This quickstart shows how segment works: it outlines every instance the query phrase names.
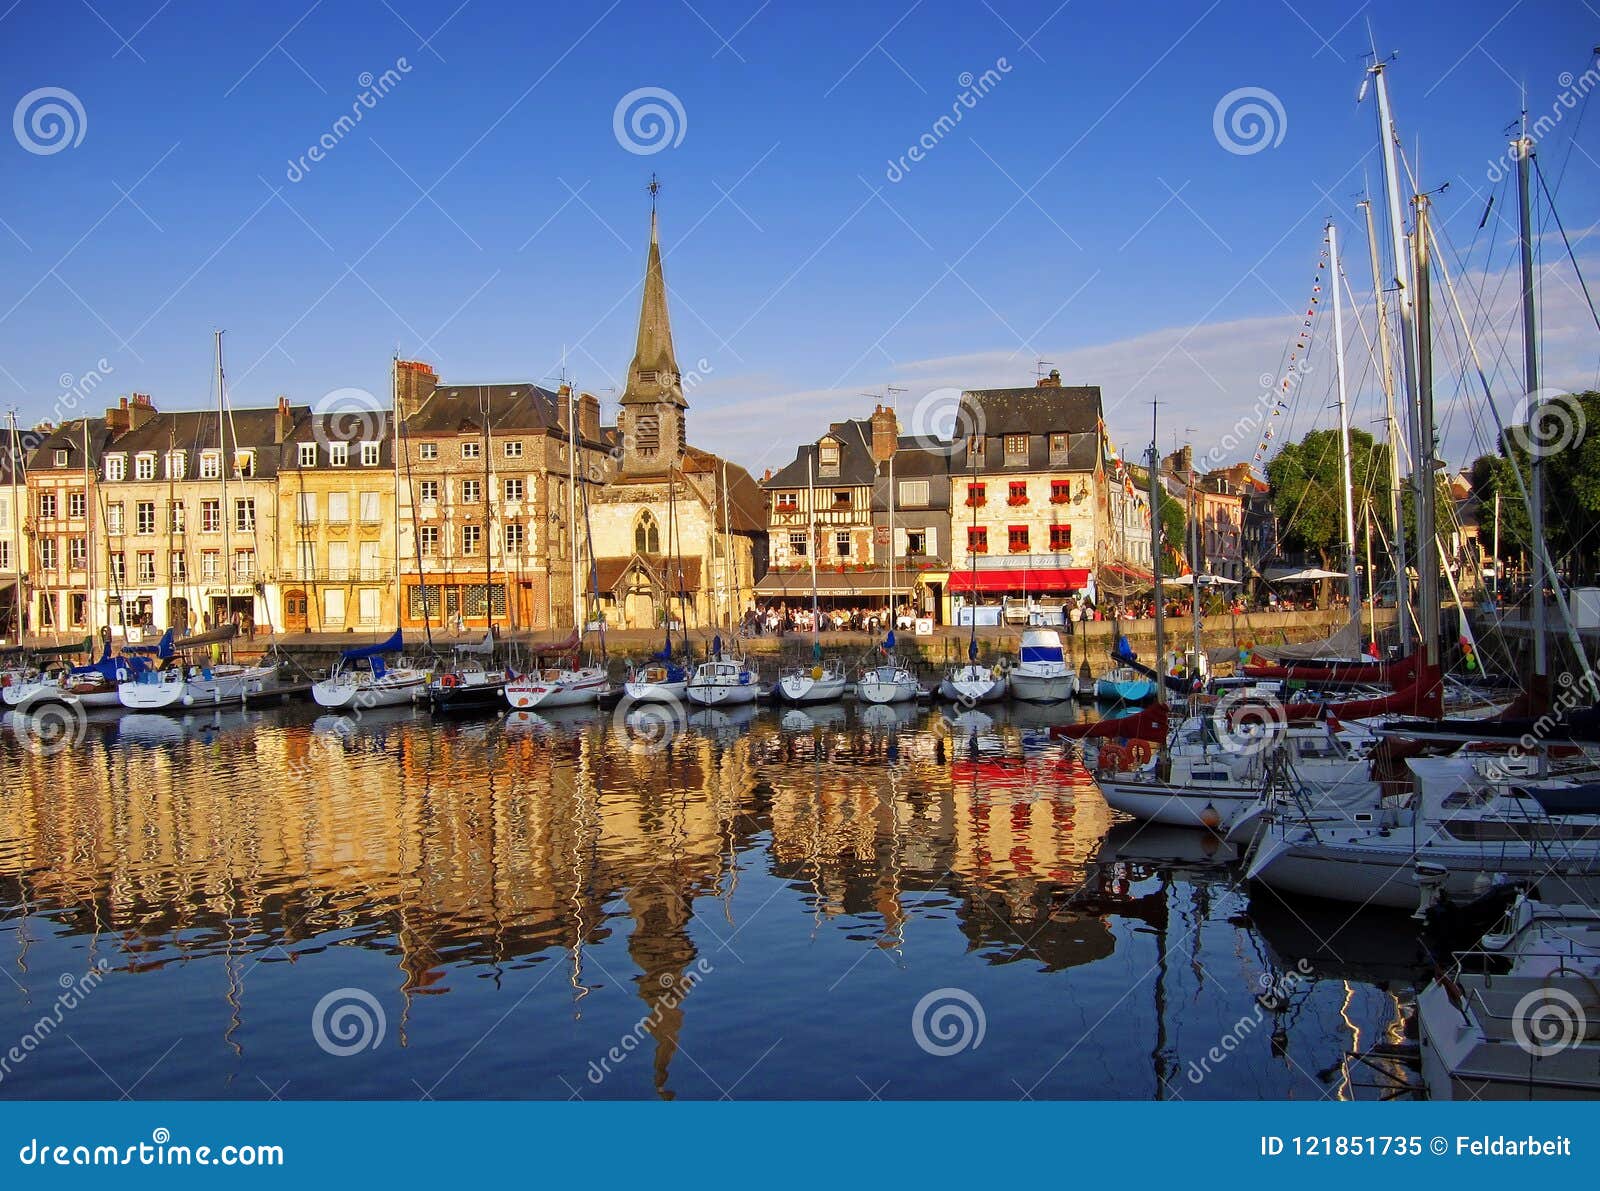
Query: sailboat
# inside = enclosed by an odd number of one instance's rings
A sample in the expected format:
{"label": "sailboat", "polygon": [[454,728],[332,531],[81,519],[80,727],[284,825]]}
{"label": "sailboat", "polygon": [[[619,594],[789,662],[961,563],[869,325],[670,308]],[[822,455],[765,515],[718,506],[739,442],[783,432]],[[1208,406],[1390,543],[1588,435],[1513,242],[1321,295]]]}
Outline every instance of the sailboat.
{"label": "sailboat", "polygon": [[[954,667],[947,671],[940,683],[939,692],[942,698],[971,706],[975,704],[996,701],[1004,698],[1008,688],[1004,669],[998,665],[992,668],[979,665],[976,633],[978,605],[975,600],[969,609],[970,631],[966,664]],[[972,590],[975,596],[978,588],[975,548],[969,539],[969,566],[973,580]],[[972,526],[976,527],[976,504],[973,504]]]}
{"label": "sailboat", "polygon": [[203,662],[190,666],[188,654],[196,650],[207,650],[231,642],[238,630],[236,625],[230,624],[178,640],[172,640],[172,630],[168,629],[157,649],[158,665],[129,674],[117,687],[118,702],[125,708],[145,712],[186,710],[195,706],[214,706],[243,702],[248,697],[266,693],[269,680],[275,685],[276,671],[273,667],[250,668],[234,665],[219,675],[222,667]]}
{"label": "sailboat", "polygon": [[404,649],[403,633],[397,630],[391,637],[375,644],[343,651],[329,676],[313,684],[312,697],[319,706],[336,710],[359,710],[408,704],[421,697],[430,678],[425,670],[408,667],[388,669],[383,659],[385,655],[398,654]]}
{"label": "sailboat", "polygon": [[712,655],[708,660],[699,664],[686,685],[686,697],[692,702],[702,706],[728,706],[755,702],[759,694],[759,685],[754,672],[745,661],[735,655],[724,652],[720,634],[713,639]]}
{"label": "sailboat", "polygon": [[840,698],[844,693],[846,682],[845,674],[837,661],[824,658],[820,640],[821,619],[817,580],[816,501],[812,458],[808,456],[808,497],[811,519],[811,541],[809,550],[812,593],[812,660],[810,666],[798,666],[782,676],[776,689],[777,697],[794,704],[826,703]]}
{"label": "sailboat", "polygon": [[[587,618],[580,612],[578,558],[574,531],[570,573],[574,623],[571,636],[566,643],[548,651],[551,656],[559,658],[559,664],[538,666],[531,672],[508,683],[503,696],[515,712],[596,704],[609,687],[609,675],[605,665],[579,665],[578,654]],[[579,447],[574,386],[566,384],[569,442],[568,525],[575,530],[578,494],[578,463]],[[598,582],[588,518],[588,493],[586,487],[582,495],[585,540],[590,556],[591,589],[598,604]],[[604,621],[600,620],[601,656],[605,656]]]}
{"label": "sailboat", "polygon": [[878,648],[882,656],[877,664],[864,667],[857,677],[856,692],[859,699],[869,704],[880,705],[914,700],[921,692],[921,684],[913,669],[899,660],[895,655],[896,635],[895,533],[895,501],[894,458],[892,452],[888,461],[888,514],[889,536],[888,566],[889,590],[889,627],[885,638]]}
{"label": "sailboat", "polygon": [[[678,702],[685,698],[689,675],[685,667],[674,659],[673,651],[671,602],[669,595],[664,629],[665,635],[664,645],[643,668],[635,671],[624,685],[625,697],[631,702]],[[676,470],[669,475],[668,549],[670,557],[676,569],[680,587],[679,612],[683,613],[682,568],[676,533]],[[683,643],[687,651],[686,633]]]}

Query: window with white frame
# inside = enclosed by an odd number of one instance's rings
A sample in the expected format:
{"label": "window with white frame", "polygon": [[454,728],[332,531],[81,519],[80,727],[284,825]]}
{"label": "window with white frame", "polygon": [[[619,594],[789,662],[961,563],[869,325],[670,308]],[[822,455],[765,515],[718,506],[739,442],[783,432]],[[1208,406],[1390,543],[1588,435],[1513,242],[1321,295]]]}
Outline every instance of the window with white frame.
{"label": "window with white frame", "polygon": [[324,606],[324,623],[329,626],[342,625],[345,619],[345,592],[340,589],[334,588],[326,590],[323,594]]}
{"label": "window with white frame", "polygon": [[435,480],[424,480],[419,482],[419,501],[424,504],[437,504],[439,495],[439,482]]}
{"label": "window with white frame", "polygon": [[124,505],[120,502],[111,502],[106,505],[105,510],[106,527],[108,534],[119,535],[124,532]]}
{"label": "window with white frame", "polygon": [[930,492],[929,480],[902,480],[899,485],[899,503],[901,507],[921,507],[929,504]]}
{"label": "window with white frame", "polygon": [[176,582],[181,582],[187,580],[186,554],[181,551],[172,551],[169,558],[169,577]]}
{"label": "window with white frame", "polygon": [[379,617],[380,593],[376,588],[364,588],[358,590],[358,612],[360,621],[364,624],[373,624],[377,622]]}
{"label": "window with white frame", "polygon": [[460,495],[462,503],[478,503],[481,498],[481,482],[475,479],[461,480]]}
{"label": "window with white frame", "polygon": [[40,519],[54,519],[57,514],[57,495],[53,492],[41,492],[38,498],[38,515]]}
{"label": "window with white frame", "polygon": [[141,584],[154,584],[156,575],[155,556],[154,552],[142,551],[136,555],[136,580]]}
{"label": "window with white frame", "polygon": [[349,453],[349,444],[341,441],[329,443],[329,462],[330,466],[342,467],[348,465]]}
{"label": "window with white frame", "polygon": [[466,459],[477,459],[481,457],[481,443],[476,440],[463,440],[460,445],[461,458]]}
{"label": "window with white frame", "polygon": [[437,553],[439,538],[439,530],[437,526],[428,525],[419,527],[419,542],[421,554],[425,556],[431,556]]}
{"label": "window with white frame", "polygon": [[201,560],[201,578],[207,580],[216,580],[220,578],[221,567],[220,558],[220,552],[213,550],[207,550],[202,553]]}
{"label": "window with white frame", "polygon": [[519,554],[523,551],[525,542],[525,528],[521,523],[509,522],[504,527],[504,533],[505,553],[510,554]]}
{"label": "window with white frame", "polygon": [[182,450],[174,450],[168,452],[165,459],[166,478],[173,480],[182,480],[186,477],[187,467],[187,452]]}
{"label": "window with white frame", "polygon": [[462,554],[468,556],[476,555],[481,536],[481,527],[469,524],[462,527]]}
{"label": "window with white frame", "polygon": [[316,467],[318,459],[318,446],[316,442],[305,442],[298,445],[298,465],[303,468]]}
{"label": "window with white frame", "polygon": [[[298,524],[307,525],[315,523],[317,519],[318,509],[318,496],[316,492],[298,492],[296,519]],[[333,498],[330,494],[330,521],[333,520],[332,513],[332,502]]]}
{"label": "window with white frame", "polygon": [[434,442],[424,442],[419,445],[419,459],[426,461],[437,460],[439,456],[438,453],[438,444]]}
{"label": "window with white frame", "polygon": [[503,449],[505,458],[521,458],[523,455],[523,443],[519,440],[506,440]]}
{"label": "window with white frame", "polygon": [[364,491],[359,494],[359,512],[361,524],[372,525],[380,524],[382,520],[382,507],[381,493],[374,491]]}
{"label": "window with white frame", "polygon": [[341,581],[347,578],[349,565],[349,550],[348,543],[341,541],[335,541],[328,544],[328,576],[330,580]]}
{"label": "window with white frame", "polygon": [[68,493],[68,517],[74,519],[81,519],[85,516],[86,506],[86,500],[85,493],[78,491],[73,491]]}
{"label": "window with white frame", "polygon": [[150,535],[156,533],[156,507],[154,501],[141,501],[136,504],[136,534],[143,535]]}
{"label": "window with white frame", "polygon": [[119,482],[124,480],[126,476],[127,455],[123,453],[108,454],[105,459],[104,468],[105,477],[108,482]]}
{"label": "window with white frame", "polygon": [[69,566],[73,569],[82,569],[85,565],[87,554],[87,539],[82,536],[69,539],[68,548]]}
{"label": "window with white frame", "polygon": [[360,445],[360,461],[362,466],[367,467],[378,466],[380,459],[380,444],[375,441],[363,441]]}
{"label": "window with white frame", "polygon": [[216,479],[221,477],[221,451],[214,449],[210,449],[201,452],[200,479]]}
{"label": "window with white frame", "polygon": [[40,568],[46,571],[54,570],[56,566],[56,540],[52,537],[38,538],[38,554]]}
{"label": "window with white frame", "polygon": [[509,478],[503,481],[504,500],[508,502],[520,502],[524,495],[524,481],[520,478]]}
{"label": "window with white frame", "polygon": [[186,530],[186,516],[185,505],[183,501],[169,501],[169,531],[175,534],[183,534]]}
{"label": "window with white frame", "polygon": [[253,449],[243,449],[235,452],[235,475],[242,478],[248,478],[255,476],[255,453]]}
{"label": "window with white frame", "polygon": [[69,462],[69,452],[65,449],[56,449],[53,456],[54,462],[54,466],[58,468],[64,468],[68,466]]}
{"label": "window with white frame", "polygon": [[235,551],[235,558],[234,575],[236,579],[248,580],[253,578],[255,574],[255,551],[251,549],[243,549]]}
{"label": "window with white frame", "polygon": [[253,498],[246,498],[234,500],[234,528],[236,532],[253,532],[256,524],[255,513],[255,502]]}
{"label": "window with white frame", "polygon": [[300,541],[297,546],[299,578],[306,581],[313,581],[317,580],[316,567],[316,543],[309,541]]}
{"label": "window with white frame", "polygon": [[201,522],[200,529],[202,533],[219,533],[221,529],[221,507],[220,500],[214,499],[203,499],[201,503]]}

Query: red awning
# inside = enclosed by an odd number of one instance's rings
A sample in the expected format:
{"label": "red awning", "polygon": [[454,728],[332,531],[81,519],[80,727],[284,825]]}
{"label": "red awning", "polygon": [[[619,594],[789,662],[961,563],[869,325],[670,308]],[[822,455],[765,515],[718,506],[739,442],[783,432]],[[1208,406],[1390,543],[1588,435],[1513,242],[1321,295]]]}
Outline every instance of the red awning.
{"label": "red awning", "polygon": [[951,594],[974,593],[1019,593],[1039,594],[1064,593],[1082,590],[1088,585],[1089,572],[1088,568],[996,568],[990,569],[952,571],[947,589]]}

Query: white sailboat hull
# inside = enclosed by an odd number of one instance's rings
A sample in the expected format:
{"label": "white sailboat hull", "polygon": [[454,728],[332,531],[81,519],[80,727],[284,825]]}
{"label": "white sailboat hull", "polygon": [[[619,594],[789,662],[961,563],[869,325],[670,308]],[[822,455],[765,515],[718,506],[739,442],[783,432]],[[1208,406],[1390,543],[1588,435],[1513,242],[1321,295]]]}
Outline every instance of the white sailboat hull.
{"label": "white sailboat hull", "polygon": [[1005,697],[1007,690],[1007,680],[1004,675],[996,676],[990,669],[974,664],[969,664],[952,671],[943,678],[940,685],[940,693],[944,699],[969,705],[999,701]]}
{"label": "white sailboat hull", "polygon": [[1034,672],[1024,664],[1013,669],[1008,676],[1010,695],[1020,701],[1036,703],[1058,703],[1068,700],[1073,694],[1074,676],[1064,669],[1048,672]]}
{"label": "white sailboat hull", "polygon": [[346,681],[338,678],[328,679],[312,684],[312,698],[320,706],[333,710],[365,709],[406,705],[423,697],[428,679],[427,674],[421,671],[394,671],[375,681]]}
{"label": "white sailboat hull", "polygon": [[608,679],[603,671],[596,669],[577,675],[568,675],[558,679],[523,679],[506,685],[505,697],[514,710],[527,710],[595,704],[608,686]]}
{"label": "white sailboat hull", "polygon": [[1103,798],[1111,808],[1145,821],[1171,826],[1225,831],[1260,802],[1259,788],[1219,786],[1211,789],[1177,786],[1165,782],[1120,780],[1102,776],[1096,781]]}
{"label": "white sailboat hull", "polygon": [[118,701],[123,707],[133,711],[146,712],[180,709],[188,705],[187,683],[181,679],[174,681],[137,681],[118,684]]}
{"label": "white sailboat hull", "polygon": [[780,698],[795,705],[831,702],[842,697],[846,684],[843,675],[825,673],[819,678],[806,673],[785,675],[778,684],[777,692]]}
{"label": "white sailboat hull", "polygon": [[729,706],[754,703],[759,695],[759,685],[753,681],[743,683],[690,683],[685,690],[690,702],[702,706]]}
{"label": "white sailboat hull", "polygon": [[624,690],[627,698],[633,702],[669,702],[680,701],[686,697],[687,680],[673,682],[662,682],[652,683],[631,681],[624,684]]}

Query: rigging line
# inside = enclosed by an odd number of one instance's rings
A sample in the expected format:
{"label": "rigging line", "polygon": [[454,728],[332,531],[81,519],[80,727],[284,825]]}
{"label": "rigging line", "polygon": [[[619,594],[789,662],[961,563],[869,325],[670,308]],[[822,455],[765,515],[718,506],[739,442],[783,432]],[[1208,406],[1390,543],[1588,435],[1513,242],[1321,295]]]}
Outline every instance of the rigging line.
{"label": "rigging line", "polygon": [[1555,208],[1553,198],[1545,181],[1537,156],[1532,156],[1532,163],[1542,191],[1549,206],[1549,213],[1554,220],[1563,242],[1596,327],[1600,330],[1600,313],[1596,312],[1595,305],[1575,256],[1572,246],[1558,212]]}
{"label": "rigging line", "polygon": [[[1569,134],[1567,147],[1554,189],[1559,190],[1572,155],[1573,150],[1576,146],[1584,117],[1594,88],[1585,91],[1582,102],[1579,107],[1577,118]],[[1593,67],[1590,66],[1585,71],[1586,76]]]}

